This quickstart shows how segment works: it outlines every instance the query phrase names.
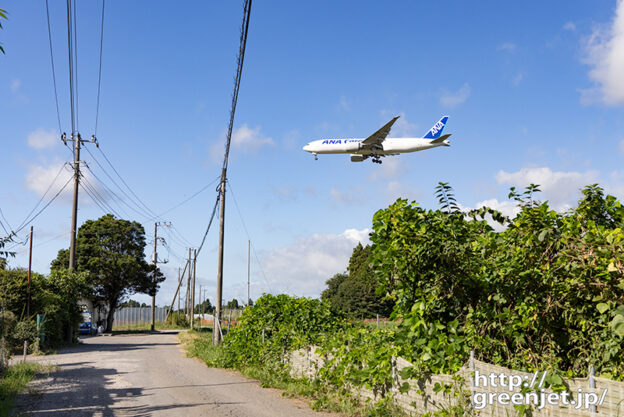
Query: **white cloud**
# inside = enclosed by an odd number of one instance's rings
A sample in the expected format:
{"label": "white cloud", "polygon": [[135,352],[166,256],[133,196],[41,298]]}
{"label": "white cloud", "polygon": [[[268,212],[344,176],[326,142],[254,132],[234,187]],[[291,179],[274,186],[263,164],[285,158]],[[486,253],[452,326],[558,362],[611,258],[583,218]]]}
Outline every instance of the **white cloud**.
{"label": "white cloud", "polygon": [[549,200],[551,207],[559,211],[567,209],[574,205],[580,197],[580,189],[589,184],[598,182],[599,175],[597,171],[592,170],[584,172],[573,172],[553,171],[547,167],[536,167],[534,168],[523,168],[519,171],[509,173],[501,170],[496,175],[496,179],[499,184],[505,184],[516,187],[517,191],[522,191],[523,188],[531,184],[538,184],[542,192],[534,197],[539,200]]}
{"label": "white cloud", "polygon": [[502,51],[512,52],[515,51],[517,45],[511,42],[506,42],[504,43],[503,43],[497,47],[497,50]]}
{"label": "white cloud", "polygon": [[608,181],[606,182],[604,187],[606,192],[617,197],[620,201],[624,200],[624,170],[622,171],[613,171],[609,174]]}
{"label": "white cloud", "polygon": [[581,101],[585,103],[600,101],[607,105],[624,105],[624,58],[624,0],[618,0],[614,19],[610,27],[602,27],[595,30],[587,41],[585,62],[592,67],[588,75],[598,86],[582,91]]}
{"label": "white cloud", "polygon": [[[73,170],[69,165],[64,162],[56,162],[46,166],[36,165],[32,165],[29,169],[25,177],[26,187],[34,192],[40,197],[46,194],[46,201],[54,196],[65,186],[58,199],[63,200],[68,202],[72,200],[73,194],[72,180],[73,176]],[[90,187],[89,192],[95,192],[99,198],[108,201],[108,197],[101,187],[94,179],[89,170],[82,169],[81,172],[84,182]],[[91,196],[85,201],[92,201]]]}
{"label": "white cloud", "polygon": [[47,131],[40,128],[30,133],[27,138],[27,142],[29,147],[36,149],[44,149],[53,147],[56,143],[59,138],[57,137],[56,133],[52,130]]}
{"label": "white cloud", "polygon": [[563,25],[563,29],[569,31],[574,31],[576,30],[576,26],[573,22],[569,21]]}
{"label": "white cloud", "polygon": [[289,246],[274,249],[263,257],[263,265],[270,287],[279,291],[285,289],[293,295],[301,296],[318,297],[325,287],[325,282],[335,274],[345,271],[352,251],[359,241],[364,244],[369,243],[368,238],[369,230],[346,229],[342,234],[315,234],[297,239]]}
{"label": "white cloud", "polygon": [[[46,198],[50,198],[58,193],[65,184],[73,178],[73,173],[68,166],[65,166],[65,162],[57,162],[47,166],[34,165],[30,167],[25,179],[27,188],[35,192],[41,198],[50,187]],[[69,183],[63,191],[59,198],[70,201],[72,197],[73,189]]]}
{"label": "white cloud", "polygon": [[10,87],[12,93],[17,93],[19,90],[21,86],[21,80],[19,79],[15,79],[11,82]]}
{"label": "white cloud", "polygon": [[263,136],[260,132],[260,125],[252,129],[247,126],[247,124],[243,124],[242,126],[232,132],[232,145],[236,148],[240,149],[244,152],[255,152],[264,146],[274,146],[275,144],[272,138]]}
{"label": "white cloud", "polygon": [[471,89],[468,83],[465,83],[459,90],[455,92],[443,91],[442,95],[440,98],[440,104],[447,107],[454,107],[466,101],[470,94]]}
{"label": "white cloud", "polygon": [[512,79],[512,83],[514,86],[518,86],[522,81],[524,77],[524,75],[522,72],[518,72]]}

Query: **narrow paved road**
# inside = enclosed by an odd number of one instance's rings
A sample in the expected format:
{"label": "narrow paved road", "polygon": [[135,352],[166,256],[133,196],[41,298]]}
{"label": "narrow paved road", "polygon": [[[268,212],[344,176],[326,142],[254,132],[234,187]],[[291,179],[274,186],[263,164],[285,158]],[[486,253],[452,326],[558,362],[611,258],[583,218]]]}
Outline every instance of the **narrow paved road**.
{"label": "narrow paved road", "polygon": [[284,398],[278,390],[261,388],[258,382],[244,377],[235,372],[207,367],[196,359],[186,358],[175,332],[155,334],[103,336],[86,338],[82,345],[62,350],[56,355],[28,358],[44,363],[57,364],[56,370],[46,377],[37,378],[30,386],[30,394],[23,394],[18,397],[16,412],[35,416],[178,416],[289,417],[323,417],[331,414],[313,412],[304,401]]}

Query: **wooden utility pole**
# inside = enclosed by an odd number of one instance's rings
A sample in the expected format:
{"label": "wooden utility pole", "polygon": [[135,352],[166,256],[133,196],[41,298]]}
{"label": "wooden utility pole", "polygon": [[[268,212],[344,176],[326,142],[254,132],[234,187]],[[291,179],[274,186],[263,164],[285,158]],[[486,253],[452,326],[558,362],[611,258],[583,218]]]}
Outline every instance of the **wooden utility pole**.
{"label": "wooden utility pole", "polygon": [[77,220],[78,200],[80,173],[80,160],[81,138],[79,132],[75,139],[72,133],[72,139],[75,143],[74,150],[74,186],[72,210],[72,216],[69,259],[69,270],[72,271],[75,265],[75,259],[76,243],[75,243],[77,231]]}
{"label": "wooden utility pole", "polygon": [[72,137],[68,140],[64,133],[61,138],[66,145],[68,141],[74,141],[74,161],[73,165],[74,171],[74,188],[72,210],[72,217],[70,241],[69,262],[69,270],[71,271],[75,268],[76,250],[77,218],[80,175],[80,151],[82,143],[94,143],[98,146],[97,140],[94,135],[91,140],[87,141],[81,139],[80,133],[76,133],[76,136],[72,131]]}
{"label": "wooden utility pole", "polygon": [[27,281],[28,279],[27,296],[26,317],[29,318],[30,314],[31,289],[31,276],[32,254],[33,232],[33,226],[30,227],[29,250],[29,257],[28,272]]}
{"label": "wooden utility pole", "polygon": [[195,299],[196,273],[196,263],[197,251],[196,249],[194,250],[193,265],[192,290],[191,291],[191,319],[190,326],[192,330],[194,326]]}
{"label": "wooden utility pole", "polygon": [[[246,0],[244,7],[244,16],[241,29],[241,39],[237,63],[237,68],[232,99],[232,105],[230,113],[230,117],[226,139],[225,153],[220,182],[220,220],[219,239],[218,262],[217,283],[216,306],[215,316],[220,326],[222,304],[223,271],[224,249],[225,202],[227,175],[227,170],[234,120],[241,78],[247,38],[251,8],[251,0]],[[213,334],[213,344],[218,345],[221,341],[221,333],[215,331]]]}
{"label": "wooden utility pole", "polygon": [[[177,305],[178,308],[177,309],[179,315],[180,307],[180,298],[179,289],[181,281],[181,277],[180,268],[178,268],[178,287],[176,291],[176,296],[175,294],[174,297],[174,303],[177,295],[178,302]],[[173,308],[173,304],[172,302],[171,308]]]}
{"label": "wooden utility pole", "polygon": [[189,266],[187,282],[186,295],[186,314],[187,318],[190,322],[191,319],[190,314],[190,298],[191,292],[190,294],[191,288],[191,273],[192,265],[191,248],[189,248],[189,252],[188,259]]}
{"label": "wooden utility pole", "polygon": [[[222,171],[220,193],[220,221],[219,236],[218,259],[217,286],[216,302],[214,319],[218,322],[220,327],[221,319],[222,301],[223,270],[224,246],[225,205],[226,179],[227,169],[224,165]],[[213,345],[219,345],[221,341],[220,332],[213,332]]]}
{"label": "wooden utility pole", "polygon": [[151,317],[151,331],[155,331],[155,303],[156,287],[155,289],[156,284],[157,262],[157,232],[158,222],[155,222],[154,227],[154,249],[153,262],[154,266],[153,277],[153,284],[154,288],[152,289],[153,293],[152,294]]}

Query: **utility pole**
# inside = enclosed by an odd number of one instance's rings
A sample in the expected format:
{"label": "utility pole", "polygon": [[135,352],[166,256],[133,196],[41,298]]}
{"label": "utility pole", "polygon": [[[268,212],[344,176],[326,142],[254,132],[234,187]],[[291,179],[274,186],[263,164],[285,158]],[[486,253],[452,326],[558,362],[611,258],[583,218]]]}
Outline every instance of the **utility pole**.
{"label": "utility pole", "polygon": [[71,139],[67,139],[65,132],[61,137],[62,140],[66,145],[68,141],[74,142],[74,161],[73,165],[74,171],[74,189],[72,209],[72,218],[70,242],[69,263],[69,271],[73,270],[75,266],[76,245],[77,223],[78,200],[80,176],[80,151],[82,143],[95,143],[98,147],[97,139],[93,135],[91,140],[87,141],[81,139],[80,133],[72,134]]}
{"label": "utility pole", "polygon": [[190,322],[191,321],[190,312],[190,293],[191,277],[192,261],[191,252],[191,248],[189,248],[188,262],[189,266],[187,282],[186,295],[186,314],[189,321]]}
{"label": "utility pole", "polygon": [[[222,170],[220,190],[220,221],[219,236],[218,259],[217,286],[215,313],[215,318],[218,322],[220,327],[221,322],[222,296],[223,274],[224,244],[225,207],[226,178],[227,170],[225,165]],[[221,341],[220,333],[216,330],[213,334],[213,345],[219,345]]]}
{"label": "utility pole", "polygon": [[[155,222],[154,227],[154,248],[153,263],[154,267],[153,276],[153,281],[151,313],[151,331],[155,331],[155,299],[156,295],[157,273],[157,266],[158,262],[157,249],[158,236],[157,232],[159,224],[161,226],[170,227],[172,223],[164,222]],[[164,238],[160,238],[163,242],[164,242]],[[166,260],[161,263],[165,263],[168,261]]]}
{"label": "utility pole", "polygon": [[151,316],[151,331],[153,332],[155,329],[155,307],[156,281],[157,259],[157,232],[158,222],[155,222],[154,227],[154,249],[153,262],[154,266],[153,277],[153,283],[154,287],[152,290],[152,295]]}
{"label": "utility pole", "polygon": [[26,317],[29,318],[30,314],[31,289],[31,275],[32,253],[33,231],[33,226],[30,227],[29,250],[28,279],[27,300],[26,313]]}
{"label": "utility pole", "polygon": [[192,281],[191,300],[191,329],[193,329],[194,325],[195,300],[196,272],[197,249],[194,250],[193,265],[193,274]]}
{"label": "utility pole", "polygon": [[247,300],[246,305],[249,306],[250,302],[250,240],[248,240],[248,255],[247,282]]}
{"label": "utility pole", "polygon": [[[250,17],[251,9],[251,0],[246,0],[244,7],[244,16],[241,28],[241,39],[237,62],[237,68],[232,99],[232,105],[230,113],[230,117],[226,139],[225,153],[220,182],[220,219],[219,240],[218,263],[217,281],[216,310],[215,314],[220,326],[222,303],[223,271],[224,249],[225,202],[228,162],[235,114],[241,79]],[[213,344],[218,345],[221,341],[221,333],[216,331],[213,334]]]}
{"label": "utility pole", "polygon": [[[180,298],[181,298],[179,293],[177,294],[178,302],[177,309],[179,315],[180,309]],[[181,277],[180,268],[178,268],[178,279],[179,283],[181,282]],[[179,284],[178,285],[178,290],[179,290]],[[175,301],[175,297],[174,295],[174,299]]]}

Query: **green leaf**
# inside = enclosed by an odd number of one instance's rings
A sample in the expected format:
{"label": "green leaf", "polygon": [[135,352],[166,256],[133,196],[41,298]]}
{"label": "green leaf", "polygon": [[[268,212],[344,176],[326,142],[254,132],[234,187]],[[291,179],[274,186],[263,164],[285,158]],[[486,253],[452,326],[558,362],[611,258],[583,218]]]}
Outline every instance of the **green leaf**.
{"label": "green leaf", "polygon": [[596,305],[596,307],[598,310],[600,314],[602,314],[609,309],[609,308],[608,304],[604,303],[600,303]]}
{"label": "green leaf", "polygon": [[624,316],[619,314],[614,317],[614,318],[611,323],[611,326],[614,332],[619,335],[619,336],[624,337]]}

